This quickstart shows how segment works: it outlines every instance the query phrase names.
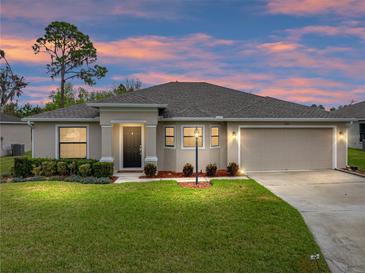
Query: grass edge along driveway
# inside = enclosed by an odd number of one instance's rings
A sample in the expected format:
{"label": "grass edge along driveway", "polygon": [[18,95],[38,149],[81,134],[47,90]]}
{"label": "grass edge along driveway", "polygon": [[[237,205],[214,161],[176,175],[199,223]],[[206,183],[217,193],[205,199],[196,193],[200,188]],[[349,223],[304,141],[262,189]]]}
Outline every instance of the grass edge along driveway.
{"label": "grass edge along driveway", "polygon": [[309,255],[320,251],[298,211],[253,180],[214,180],[211,189],[189,189],[180,187],[173,181],[101,185],[87,185],[61,182],[11,183],[0,185],[1,205],[1,272],[7,272],[319,272],[329,272],[322,255],[318,270],[315,263],[309,260]]}
{"label": "grass edge along driveway", "polygon": [[365,171],[365,151],[364,151],[360,149],[353,148],[349,148],[348,153],[348,164],[351,166],[357,166],[360,170]]}

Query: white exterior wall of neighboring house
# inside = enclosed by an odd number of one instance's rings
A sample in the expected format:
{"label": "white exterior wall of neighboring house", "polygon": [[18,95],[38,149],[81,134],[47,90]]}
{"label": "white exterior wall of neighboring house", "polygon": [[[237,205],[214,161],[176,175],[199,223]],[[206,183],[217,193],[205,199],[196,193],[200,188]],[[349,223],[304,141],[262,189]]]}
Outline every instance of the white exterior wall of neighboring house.
{"label": "white exterior wall of neighboring house", "polygon": [[349,128],[349,147],[354,148],[362,148],[362,142],[360,142],[360,123],[361,123],[365,124],[365,121],[355,121],[357,122],[353,122],[353,123]]}
{"label": "white exterior wall of neighboring house", "polygon": [[88,158],[93,159],[100,159],[101,155],[101,128],[98,122],[89,123],[81,122],[35,122],[32,128],[32,156],[35,158],[58,158],[58,127],[67,126],[83,126],[87,127],[87,150]]}
{"label": "white exterior wall of neighboring house", "polygon": [[25,146],[25,152],[31,150],[31,130],[29,126],[25,123],[12,123],[8,122],[10,123],[0,123],[0,135],[2,139],[1,144],[0,156],[2,156],[9,155],[11,144],[24,144]]}

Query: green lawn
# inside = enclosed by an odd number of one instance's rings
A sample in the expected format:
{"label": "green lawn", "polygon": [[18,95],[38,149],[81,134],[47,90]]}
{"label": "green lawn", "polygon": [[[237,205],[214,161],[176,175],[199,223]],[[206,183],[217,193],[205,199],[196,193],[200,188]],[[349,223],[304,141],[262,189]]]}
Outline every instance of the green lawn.
{"label": "green lawn", "polygon": [[210,189],[188,189],[180,187],[174,181],[164,182],[99,185],[87,185],[61,182],[11,183],[0,185],[1,205],[1,272],[306,272],[329,271],[325,263],[321,258],[319,271],[315,263],[309,260],[309,255],[320,251],[299,213],[292,207],[252,180],[228,181],[216,180]]}
{"label": "green lawn", "polygon": [[[10,175],[11,171],[11,169],[14,165],[14,158],[16,157],[10,156],[2,156],[4,157],[0,157],[0,176],[3,175]],[[26,152],[25,156],[30,157],[31,157],[31,151],[27,152]]]}
{"label": "green lawn", "polygon": [[360,169],[364,171],[365,171],[365,151],[358,149],[353,148],[349,148],[348,155],[348,164],[351,166],[356,166]]}

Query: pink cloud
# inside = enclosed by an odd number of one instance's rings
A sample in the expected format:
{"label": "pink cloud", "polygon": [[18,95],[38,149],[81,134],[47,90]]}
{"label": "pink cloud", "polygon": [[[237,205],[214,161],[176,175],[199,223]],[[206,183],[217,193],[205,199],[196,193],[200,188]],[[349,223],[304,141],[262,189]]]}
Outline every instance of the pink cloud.
{"label": "pink cloud", "polygon": [[266,43],[260,44],[256,47],[259,49],[260,49],[271,52],[283,52],[292,51],[298,48],[299,46],[298,44],[285,42],[276,42],[274,43]]}
{"label": "pink cloud", "polygon": [[100,1],[75,1],[71,0],[53,1],[47,1],[33,0],[31,4],[26,1],[21,1],[15,0],[9,1],[3,0],[1,6],[0,13],[1,17],[8,18],[22,18],[45,22],[56,20],[73,20],[80,21],[101,19],[105,16],[120,16],[118,15],[163,20],[174,20],[179,17],[179,7],[178,3],[169,3],[169,5],[155,5],[159,3],[155,1],[140,0],[138,1],[129,0],[119,1],[108,0]]}
{"label": "pink cloud", "polygon": [[358,16],[365,13],[365,1],[361,0],[303,0],[299,1],[289,0],[268,0],[267,4],[267,8],[270,13],[279,14],[302,15],[333,13],[349,16]]}
{"label": "pink cloud", "polygon": [[210,48],[222,46],[230,46],[234,44],[233,40],[218,39],[203,33],[197,33],[181,37],[148,36],[133,37],[116,41],[106,42],[95,42],[95,45],[101,57],[105,57],[107,62],[114,62],[118,59],[129,59],[146,62],[151,61],[161,61],[179,59],[186,59],[193,56],[199,59],[213,57],[205,48]]}
{"label": "pink cloud", "polygon": [[309,34],[317,34],[329,36],[353,36],[365,41],[365,27],[347,25],[335,26],[313,25],[315,26],[307,26],[302,28],[292,29],[287,30],[290,34],[292,38],[297,39],[295,40],[299,39],[303,36]]}
{"label": "pink cloud", "polygon": [[45,63],[49,61],[49,57],[43,54],[34,55],[32,47],[36,39],[29,39],[12,36],[1,36],[0,47],[5,51],[7,58],[9,62],[30,63]]}

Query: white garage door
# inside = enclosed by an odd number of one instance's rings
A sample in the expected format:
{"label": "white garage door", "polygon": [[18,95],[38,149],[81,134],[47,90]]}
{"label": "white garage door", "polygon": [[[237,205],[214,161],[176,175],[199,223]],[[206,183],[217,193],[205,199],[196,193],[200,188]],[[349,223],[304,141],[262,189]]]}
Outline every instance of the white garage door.
{"label": "white garage door", "polygon": [[332,141],[333,135],[331,128],[243,128],[241,131],[240,159],[241,167],[246,171],[259,171],[282,170],[303,170],[326,169],[332,168]]}

